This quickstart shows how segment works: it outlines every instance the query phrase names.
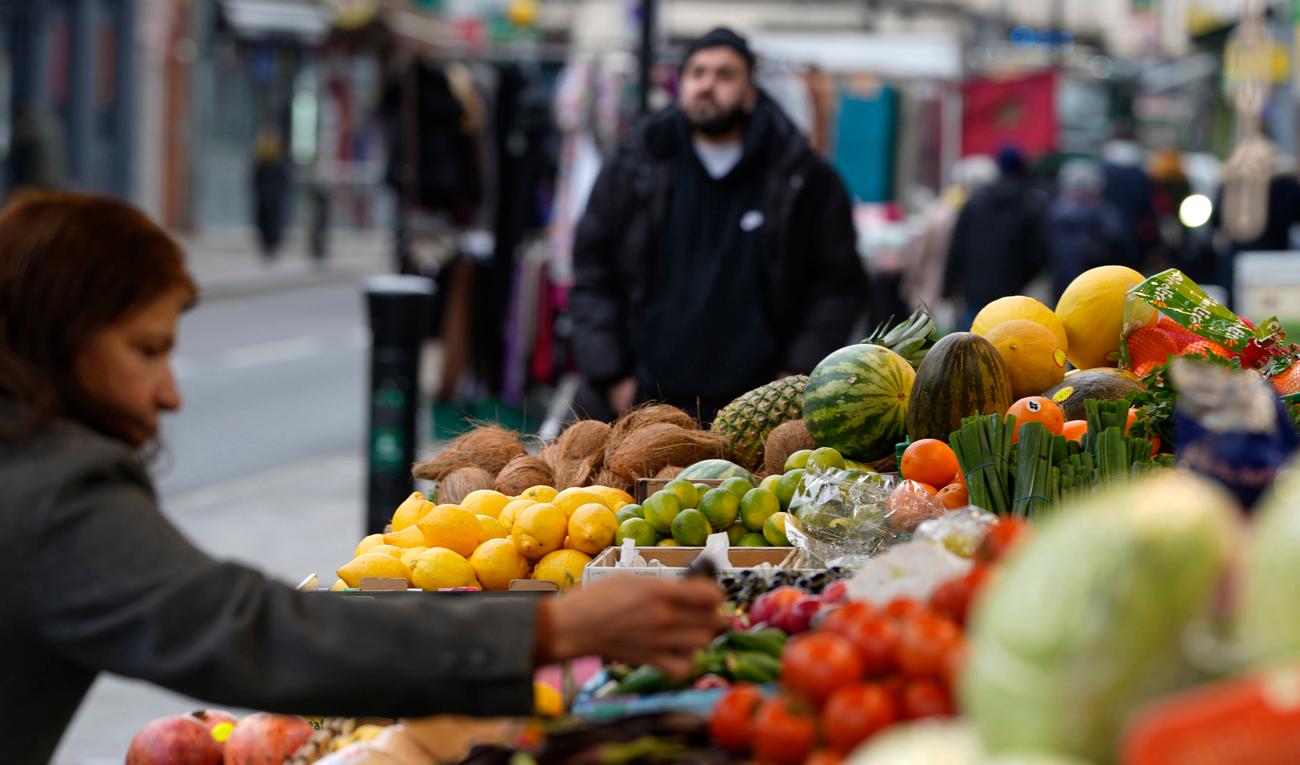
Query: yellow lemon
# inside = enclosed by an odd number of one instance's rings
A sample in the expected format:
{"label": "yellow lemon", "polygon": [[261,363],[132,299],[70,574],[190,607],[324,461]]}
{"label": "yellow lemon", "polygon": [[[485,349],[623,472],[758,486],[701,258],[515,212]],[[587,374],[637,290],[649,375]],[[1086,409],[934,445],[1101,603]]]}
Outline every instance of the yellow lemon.
{"label": "yellow lemon", "polygon": [[391,578],[409,580],[410,570],[397,558],[381,553],[367,553],[357,557],[337,570],[337,576],[352,588],[358,587],[362,579],[369,578]]}
{"label": "yellow lemon", "polygon": [[403,549],[407,549],[419,546],[426,546],[424,535],[419,526],[410,526],[400,532],[392,532],[383,536],[383,541],[387,544]]}
{"label": "yellow lemon", "polygon": [[581,584],[584,567],[593,559],[583,552],[567,549],[553,552],[542,558],[535,567],[533,575],[533,580],[544,580],[553,582],[563,590]]}
{"label": "yellow lemon", "polygon": [[507,529],[511,529],[516,521],[519,514],[525,509],[539,503],[535,501],[526,499],[521,499],[512,502],[505,506],[497,518]]}
{"label": "yellow lemon", "polygon": [[388,544],[383,544],[371,548],[366,552],[369,554],[385,554],[400,559],[402,555],[402,548]]}
{"label": "yellow lemon", "polygon": [[1061,348],[1068,350],[1068,335],[1062,319],[1044,304],[1033,298],[1025,296],[1008,296],[995,300],[987,305],[975,316],[971,328],[972,333],[986,337],[990,331],[1000,324],[1009,321],[1022,319],[1032,321],[1045,327],[1052,333]]}
{"label": "yellow lemon", "polygon": [[486,590],[507,590],[511,581],[528,577],[529,563],[518,551],[509,539],[497,539],[485,540],[468,560],[478,580]]}
{"label": "yellow lemon", "polygon": [[409,567],[413,566],[414,562],[417,557],[428,549],[425,545],[403,549],[400,560]]}
{"label": "yellow lemon", "polygon": [[602,504],[593,503],[579,507],[570,517],[568,525],[568,540],[565,546],[593,556],[613,544],[619,524],[613,511]]}
{"label": "yellow lemon", "polygon": [[415,559],[412,569],[412,580],[415,586],[423,590],[435,590],[448,588],[476,586],[477,581],[472,567],[466,559],[450,549],[439,547],[431,547]]}
{"label": "yellow lemon", "polygon": [[587,489],[599,495],[603,504],[612,511],[616,512],[623,507],[634,503],[633,497],[623,490],[611,487],[601,486],[592,486]]}
{"label": "yellow lemon", "polygon": [[567,518],[563,512],[552,504],[542,503],[525,508],[515,521],[511,534],[513,542],[521,554],[530,560],[537,560],[561,548],[567,532]]}
{"label": "yellow lemon", "polygon": [[451,550],[462,556],[468,556],[472,554],[481,540],[481,528],[475,516],[459,506],[443,504],[434,508],[416,525],[423,534],[424,544],[431,548],[443,547]]}
{"label": "yellow lemon", "polygon": [[1141,273],[1123,266],[1114,265],[1094,268],[1076,277],[1064,291],[1056,307],[1056,314],[1064,325],[1068,337],[1067,354],[1069,361],[1075,366],[1082,369],[1107,366],[1116,367],[1124,316],[1125,300],[1129,289],[1145,280]]}
{"label": "yellow lemon", "polygon": [[519,495],[518,499],[528,499],[538,503],[548,503],[553,501],[557,495],[557,491],[554,487],[543,485],[537,485],[526,490]]}
{"label": "yellow lemon", "polygon": [[368,550],[374,547],[385,543],[384,534],[377,534],[368,535],[360,541],[354,552],[354,557],[365,554]]}
{"label": "yellow lemon", "polygon": [[534,682],[534,709],[537,716],[557,718],[563,715],[564,711],[563,698],[559,691],[549,684],[538,682]]}
{"label": "yellow lemon", "polygon": [[558,493],[552,503],[564,513],[566,517],[571,516],[575,510],[584,505],[591,504],[604,504],[600,495],[588,487],[566,489]]}
{"label": "yellow lemon", "polygon": [[476,517],[480,525],[482,540],[499,539],[509,538],[510,530],[503,525],[498,519],[488,515],[477,515]]}
{"label": "yellow lemon", "polygon": [[399,532],[416,524],[434,505],[426,499],[422,493],[414,492],[396,509],[391,522],[393,532]]}
{"label": "yellow lemon", "polygon": [[348,589],[347,584],[341,579],[336,579],[335,583],[328,589],[333,592],[344,591]]}
{"label": "yellow lemon", "polygon": [[469,494],[462,500],[461,505],[465,510],[476,515],[486,515],[496,519],[502,510],[511,502],[510,498],[499,492],[491,490],[477,490]]}

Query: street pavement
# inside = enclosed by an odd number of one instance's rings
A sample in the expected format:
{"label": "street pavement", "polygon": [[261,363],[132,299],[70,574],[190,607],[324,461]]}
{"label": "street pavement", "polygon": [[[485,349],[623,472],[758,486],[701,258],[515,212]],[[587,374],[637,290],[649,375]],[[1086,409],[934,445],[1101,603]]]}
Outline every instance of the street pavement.
{"label": "street pavement", "polygon": [[[386,270],[382,237],[357,236],[320,271],[302,255],[286,253],[286,261],[266,269],[237,235],[186,245],[204,298],[183,320],[174,363],[185,400],[182,411],[167,418],[163,430],[164,450],[154,468],[166,515],[191,539],[213,556],[245,562],[293,585],[315,572],[328,586],[334,569],[349,558],[363,524],[365,396],[369,343],[361,287],[363,277]],[[59,765],[120,765],[133,733],[151,719],[203,707],[202,703],[140,683],[104,676],[98,680],[53,759]]]}

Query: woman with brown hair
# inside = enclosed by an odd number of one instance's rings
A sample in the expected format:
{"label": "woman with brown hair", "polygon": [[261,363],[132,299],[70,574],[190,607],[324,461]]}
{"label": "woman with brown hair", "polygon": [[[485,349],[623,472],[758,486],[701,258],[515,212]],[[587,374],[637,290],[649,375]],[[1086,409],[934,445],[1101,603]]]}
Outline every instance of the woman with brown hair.
{"label": "woman with brown hair", "polygon": [[98,671],[146,680],[210,702],[291,713],[408,716],[439,714],[518,715],[530,712],[535,665],[590,654],[659,665],[671,674],[688,672],[693,652],[724,627],[717,588],[708,582],[672,583],[635,577],[578,590],[543,602],[446,600],[428,596],[381,603],[301,593],[241,565],[214,560],[193,546],[164,518],[138,452],[156,438],[160,414],[180,408],[182,398],[169,364],[180,315],[198,296],[177,244],[139,212],[111,199],[67,194],[39,194],[20,199],[0,214],[0,563],[0,716],[12,732],[0,746],[4,763],[46,762]]}

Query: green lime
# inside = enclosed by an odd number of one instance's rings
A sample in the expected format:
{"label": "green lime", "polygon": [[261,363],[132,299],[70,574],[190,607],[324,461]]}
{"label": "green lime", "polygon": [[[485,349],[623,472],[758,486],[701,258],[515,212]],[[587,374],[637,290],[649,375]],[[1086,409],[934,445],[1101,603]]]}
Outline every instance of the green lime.
{"label": "green lime", "polygon": [[644,510],[641,505],[633,504],[622,506],[615,514],[616,520],[621,523],[629,519],[636,518],[644,519],[645,515]]}
{"label": "green lime", "polygon": [[670,538],[665,538],[657,542],[655,546],[660,547],[676,547],[680,546],[678,542],[673,538],[669,537]]}
{"label": "green lime", "polygon": [[824,470],[831,468],[838,469],[845,469],[846,465],[844,457],[835,449],[828,447],[822,447],[813,451],[807,462],[806,467],[810,469],[815,467]]}
{"label": "green lime", "polygon": [[638,547],[649,547],[655,545],[657,536],[654,530],[647,521],[641,518],[632,517],[623,521],[618,528],[615,537],[615,544],[622,546],[624,539],[632,538]]}
{"label": "green lime", "polygon": [[693,483],[697,493],[697,498],[702,498],[704,494],[715,487],[702,483]]}
{"label": "green lime", "polygon": [[741,500],[731,491],[720,487],[708,491],[702,498],[699,504],[699,510],[705,516],[712,528],[719,529],[724,529],[735,523],[740,507]]}
{"label": "green lime", "polygon": [[778,482],[775,492],[782,509],[788,510],[795,495],[801,486],[805,471],[801,469],[795,469],[784,474]]}
{"label": "green lime", "polygon": [[763,537],[774,547],[786,547],[791,545],[787,535],[786,527],[790,517],[787,513],[779,512],[768,517],[763,527]]}
{"label": "green lime", "polygon": [[672,537],[680,546],[703,546],[712,532],[712,528],[703,513],[695,509],[686,509],[679,513],[672,523]]}
{"label": "green lime", "polygon": [[688,480],[679,478],[669,482],[661,491],[669,492],[677,496],[683,509],[696,508],[699,498],[699,494],[694,484]]}
{"label": "green lime", "polygon": [[736,476],[723,481],[720,487],[733,493],[739,501],[749,490],[755,488],[752,482],[742,477]]}
{"label": "green lime", "polygon": [[765,477],[760,483],[759,487],[776,493],[778,484],[782,476],[779,472]]}
{"label": "green lime", "polygon": [[744,535],[740,540],[737,546],[742,547],[765,547],[769,546],[766,540],[762,534],[750,532]]}
{"label": "green lime", "polygon": [[854,460],[845,458],[845,467],[850,470],[860,470],[864,471],[869,470],[869,467],[864,463]]}
{"label": "green lime", "polygon": [[757,488],[747,493],[741,501],[740,517],[745,526],[752,532],[761,532],[764,524],[770,516],[781,511],[781,506],[777,495],[765,489]]}
{"label": "green lime", "polygon": [[738,546],[742,538],[748,533],[748,529],[741,522],[737,522],[726,528],[730,546]]}
{"label": "green lime", "polygon": [[650,526],[660,535],[666,535],[671,532],[672,522],[682,509],[682,503],[676,494],[661,490],[653,495],[643,503],[644,515]]}
{"label": "green lime", "polygon": [[805,449],[796,451],[789,456],[785,464],[783,472],[788,473],[793,470],[806,468],[814,450]]}

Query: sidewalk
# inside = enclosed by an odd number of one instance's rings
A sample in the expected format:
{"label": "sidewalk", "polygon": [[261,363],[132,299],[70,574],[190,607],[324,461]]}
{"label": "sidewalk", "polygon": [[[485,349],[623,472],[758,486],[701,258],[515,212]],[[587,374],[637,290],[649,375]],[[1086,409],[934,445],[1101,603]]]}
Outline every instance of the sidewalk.
{"label": "sidewalk", "polygon": [[275,261],[266,264],[257,249],[255,234],[251,229],[215,229],[196,236],[176,235],[186,252],[188,266],[199,284],[202,300],[217,300],[306,287],[357,282],[369,276],[392,272],[392,233],[385,230],[340,230],[331,232],[328,256],[320,266],[310,257],[304,236],[295,234],[288,239]]}

